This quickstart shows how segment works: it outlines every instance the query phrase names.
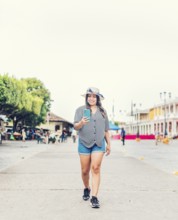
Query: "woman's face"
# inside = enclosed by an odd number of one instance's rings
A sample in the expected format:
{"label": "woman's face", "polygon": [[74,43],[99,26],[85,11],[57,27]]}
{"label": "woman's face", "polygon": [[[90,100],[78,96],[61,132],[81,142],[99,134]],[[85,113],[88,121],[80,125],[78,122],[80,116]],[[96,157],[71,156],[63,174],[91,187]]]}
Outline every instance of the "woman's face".
{"label": "woman's face", "polygon": [[97,102],[97,96],[94,94],[88,94],[87,102],[88,102],[90,106],[95,106]]}

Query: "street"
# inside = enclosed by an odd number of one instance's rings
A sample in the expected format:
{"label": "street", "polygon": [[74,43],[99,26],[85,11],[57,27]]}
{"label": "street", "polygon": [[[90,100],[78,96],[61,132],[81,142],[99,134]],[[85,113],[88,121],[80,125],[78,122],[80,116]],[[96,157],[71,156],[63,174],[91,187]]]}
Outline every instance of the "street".
{"label": "street", "polygon": [[87,201],[82,201],[83,187],[80,172],[80,164],[77,149],[77,143],[73,143],[70,138],[66,143],[50,144],[51,145],[39,144],[35,141],[21,142],[9,142],[0,146],[1,163],[0,182],[0,216],[2,220],[66,220],[101,219],[106,220],[111,219],[115,220],[119,219],[126,220],[177,220],[178,216],[178,176],[172,174],[173,170],[177,170],[176,161],[177,146],[176,141],[170,146],[161,144],[156,147],[153,142],[147,141],[136,142],[134,141],[126,141],[126,145],[122,146],[119,140],[112,141],[112,152],[110,156],[104,156],[101,173],[101,181],[100,190],[98,195],[101,205],[101,209],[92,209]]}
{"label": "street", "polygon": [[178,140],[173,140],[168,144],[164,144],[160,142],[156,146],[155,144],[155,140],[141,140],[140,142],[136,142],[135,140],[126,141],[126,145],[124,146],[121,145],[121,141],[118,140],[118,150],[127,156],[130,156],[149,164],[154,167],[166,172],[173,174],[178,171]]}
{"label": "street", "polygon": [[37,144],[36,145],[37,141],[28,141],[24,142],[20,141],[4,141],[3,139],[3,143],[0,146],[0,171],[14,165],[15,164],[22,161],[23,160],[28,158],[31,156],[40,152],[48,149],[49,147],[49,145],[41,144]]}

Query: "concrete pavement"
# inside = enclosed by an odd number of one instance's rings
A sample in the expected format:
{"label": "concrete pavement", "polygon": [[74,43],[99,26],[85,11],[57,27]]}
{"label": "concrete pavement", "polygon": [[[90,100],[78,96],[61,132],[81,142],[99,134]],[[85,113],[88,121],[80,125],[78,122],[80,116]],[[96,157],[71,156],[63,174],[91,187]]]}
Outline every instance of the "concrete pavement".
{"label": "concrete pavement", "polygon": [[155,145],[155,141],[153,140],[142,140],[139,142],[134,141],[136,140],[129,140],[131,141],[126,141],[126,145],[124,146],[123,147],[120,141],[118,141],[118,150],[121,152],[126,156],[128,156],[141,160],[146,163],[168,173],[173,174],[177,173],[178,175],[178,140],[172,140],[169,144],[165,144],[161,142],[158,143],[158,145]]}
{"label": "concrete pavement", "polygon": [[[112,141],[112,154],[104,158],[102,166],[102,176],[100,190],[98,197],[101,204],[101,209],[92,209],[88,202],[82,200],[83,187],[80,175],[80,166],[77,151],[77,144],[73,144],[70,139],[67,143],[51,144],[38,151],[33,151],[33,153],[24,159],[5,169],[0,172],[0,220],[66,220],[71,219],[75,220],[104,219],[139,220],[177,220],[178,216],[178,177],[140,159],[131,155],[128,144],[124,150],[118,141]],[[34,141],[29,144],[33,146],[33,150],[39,146]]]}
{"label": "concrete pavement", "polygon": [[3,139],[3,143],[0,146],[0,171],[9,167],[15,164],[20,162],[25,159],[27,159],[32,156],[47,149],[51,147],[49,145],[41,144],[36,145],[36,141],[30,142],[32,141],[21,142],[23,141],[4,141]]}

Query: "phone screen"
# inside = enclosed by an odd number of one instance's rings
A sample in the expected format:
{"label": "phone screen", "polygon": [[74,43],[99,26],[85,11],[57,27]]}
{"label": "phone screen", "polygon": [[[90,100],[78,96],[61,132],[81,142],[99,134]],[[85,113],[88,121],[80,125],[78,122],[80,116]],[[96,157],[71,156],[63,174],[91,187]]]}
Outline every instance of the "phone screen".
{"label": "phone screen", "polygon": [[89,120],[90,120],[90,109],[84,109],[84,111],[83,116]]}

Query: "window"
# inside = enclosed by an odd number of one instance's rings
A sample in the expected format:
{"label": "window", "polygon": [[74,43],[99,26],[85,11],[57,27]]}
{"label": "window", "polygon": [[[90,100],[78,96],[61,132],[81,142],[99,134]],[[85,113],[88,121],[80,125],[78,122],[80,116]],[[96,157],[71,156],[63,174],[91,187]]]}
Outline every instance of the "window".
{"label": "window", "polygon": [[60,130],[60,125],[56,125],[55,127],[55,131]]}

